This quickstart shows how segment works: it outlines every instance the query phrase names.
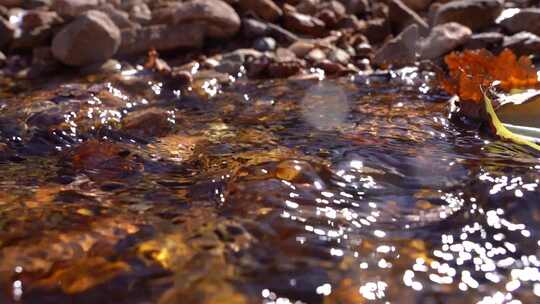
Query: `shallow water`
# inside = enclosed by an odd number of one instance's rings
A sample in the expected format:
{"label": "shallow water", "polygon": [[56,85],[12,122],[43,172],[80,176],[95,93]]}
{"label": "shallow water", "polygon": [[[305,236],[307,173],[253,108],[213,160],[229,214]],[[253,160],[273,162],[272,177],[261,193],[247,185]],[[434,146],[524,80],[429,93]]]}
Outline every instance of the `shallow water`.
{"label": "shallow water", "polygon": [[430,74],[408,69],[397,72],[318,81],[305,79],[253,81],[208,75],[195,82],[192,88],[180,88],[147,72],[126,70],[121,74],[51,79],[47,84],[3,81],[5,89],[0,95],[0,265],[1,303],[477,303],[537,303],[540,296],[540,255],[539,155],[520,146],[496,140],[470,126],[450,120],[445,97],[429,87]]}

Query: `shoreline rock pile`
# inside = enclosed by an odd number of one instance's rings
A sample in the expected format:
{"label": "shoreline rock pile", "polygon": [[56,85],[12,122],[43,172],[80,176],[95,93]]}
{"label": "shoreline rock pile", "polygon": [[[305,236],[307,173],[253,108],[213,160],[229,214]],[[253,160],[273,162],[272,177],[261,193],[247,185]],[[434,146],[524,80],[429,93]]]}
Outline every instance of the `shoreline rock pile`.
{"label": "shoreline rock pile", "polygon": [[244,67],[249,77],[286,77],[318,68],[331,76],[369,70],[378,67],[411,65],[420,60],[437,60],[453,50],[485,48],[495,53],[507,47],[519,55],[539,55],[540,49],[540,8],[537,0],[459,0],[455,1],[437,0],[219,0],[156,1],[144,0],[0,0],[0,64],[12,69],[27,67],[42,74],[59,68],[63,65],[79,68],[102,63],[114,58],[120,59],[144,54],[153,49],[173,57],[196,53],[205,63],[219,71],[235,74]]}

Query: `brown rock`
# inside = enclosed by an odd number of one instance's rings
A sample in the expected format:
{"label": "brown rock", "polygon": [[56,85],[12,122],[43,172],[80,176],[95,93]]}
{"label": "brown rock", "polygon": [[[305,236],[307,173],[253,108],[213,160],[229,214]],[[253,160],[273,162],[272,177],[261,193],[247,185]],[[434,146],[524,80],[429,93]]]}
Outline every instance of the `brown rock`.
{"label": "brown rock", "polygon": [[345,16],[347,11],[346,12],[346,8],[341,2],[334,0],[330,0],[332,1],[325,1],[321,3],[320,8],[322,10],[329,10],[333,12],[338,18],[341,18]]}
{"label": "brown rock", "polygon": [[328,60],[324,60],[315,64],[315,67],[324,70],[325,74],[332,75],[340,74],[346,70],[346,68],[342,65],[336,62],[333,62]]}
{"label": "brown rock", "polygon": [[358,58],[371,58],[373,54],[373,50],[372,46],[368,43],[367,42],[363,42],[361,43],[360,43],[355,46],[356,56]]}
{"label": "brown rock", "polygon": [[318,7],[317,12],[315,16],[323,21],[326,25],[328,27],[332,28],[336,26],[340,20],[346,16],[346,9],[344,5],[337,1],[333,0],[333,1],[324,2]]}
{"label": "brown rock", "polygon": [[27,31],[23,31],[20,35],[13,40],[10,45],[10,49],[15,50],[31,49],[36,47],[45,46],[49,44],[53,32],[51,26],[45,25]]}
{"label": "brown rock", "polygon": [[368,0],[348,0],[344,2],[348,13],[355,15],[362,15],[368,12],[370,8],[370,4]]}
{"label": "brown rock", "polygon": [[2,17],[0,17],[0,48],[2,48],[6,45],[10,43],[14,37],[15,30],[9,21],[8,21]]}
{"label": "brown rock", "polygon": [[301,41],[296,42],[289,46],[289,50],[293,52],[298,58],[302,58],[308,54],[311,50],[315,48],[315,44],[305,41],[301,40]]}
{"label": "brown rock", "polygon": [[240,30],[240,19],[238,15],[230,5],[220,0],[191,0],[186,2],[182,2],[175,12],[174,21],[177,24],[199,23],[204,28],[205,36],[211,38],[218,38],[223,39],[232,37]]}
{"label": "brown rock", "polygon": [[245,66],[247,71],[247,74],[249,78],[257,78],[261,77],[266,76],[266,73],[267,69],[271,62],[270,58],[263,56],[263,57],[250,61],[247,62]]}
{"label": "brown rock", "polygon": [[[124,149],[119,145],[104,141],[90,140],[82,143],[73,150],[71,160],[75,170],[84,172],[89,175],[92,179],[101,180],[114,180],[121,179],[136,173],[143,169],[141,165],[135,162],[133,158],[129,156],[129,151]],[[125,155],[127,151],[128,156]]]}
{"label": "brown rock", "polygon": [[52,72],[61,65],[55,59],[53,55],[50,47],[37,47],[32,49],[32,65],[30,69],[28,77],[31,78],[35,78],[41,76],[46,73]]}
{"label": "brown rock", "polygon": [[181,3],[177,2],[167,2],[168,4],[167,6],[155,8],[151,11],[152,14],[152,18],[149,22],[149,24],[171,24],[174,22],[174,18],[176,10],[181,6]]}
{"label": "brown rock", "polygon": [[371,10],[371,15],[375,18],[388,18],[389,16],[389,8],[387,4],[383,2],[376,1],[372,3]]}
{"label": "brown rock", "polygon": [[268,34],[274,38],[278,41],[283,44],[291,44],[299,40],[299,37],[293,33],[285,29],[278,25],[274,24],[268,24],[268,28],[269,30]]}
{"label": "brown rock", "polygon": [[119,48],[121,39],[120,31],[108,16],[101,12],[97,11],[88,11],[63,28],[53,39],[52,48],[53,53],[56,59],[67,65],[80,66],[107,60],[113,56]]}
{"label": "brown rock", "polygon": [[399,33],[408,26],[412,24],[416,24],[420,33],[428,33],[428,25],[426,21],[410,8],[400,0],[391,0],[388,2],[389,10],[389,18],[391,27],[394,33]]}
{"label": "brown rock", "polygon": [[301,64],[295,61],[292,61],[288,62],[273,62],[268,65],[267,70],[268,76],[272,77],[273,78],[285,78],[297,74],[301,71]]}
{"label": "brown rock", "polygon": [[133,22],[129,19],[129,14],[126,12],[117,9],[113,6],[110,4],[105,4],[96,9],[108,15],[111,20],[116,24],[119,29],[131,28],[135,27],[139,27],[139,25]]}
{"label": "brown rock", "polygon": [[350,56],[347,52],[340,48],[335,47],[330,50],[328,57],[329,60],[333,62],[340,63],[340,64],[345,65],[349,63],[350,61]]}
{"label": "brown rock", "polygon": [[88,10],[92,9],[96,7],[100,4],[98,0],[54,0],[52,5],[52,9],[56,11],[60,16],[73,17],[77,16]]}
{"label": "brown rock", "polygon": [[189,85],[193,82],[193,78],[192,74],[188,71],[182,70],[177,70],[173,69],[170,80],[168,83],[169,86],[173,85],[177,87],[181,87]]}
{"label": "brown rock", "polygon": [[326,54],[321,50],[317,48],[310,50],[305,56],[305,60],[306,59],[313,62],[319,62],[327,58]]}
{"label": "brown rock", "polygon": [[315,17],[323,21],[325,25],[329,28],[333,28],[336,26],[340,19],[332,10],[327,9],[323,9],[323,10],[316,14]]}
{"label": "brown rock", "polygon": [[286,48],[278,48],[275,53],[275,55],[276,61],[280,62],[284,62],[295,61],[297,60],[295,53],[290,50]]}
{"label": "brown rock", "polygon": [[0,2],[0,6],[1,5],[5,7],[22,7],[24,1],[22,0],[1,0]]}
{"label": "brown rock", "polygon": [[455,22],[451,22],[435,26],[427,37],[419,43],[419,52],[422,59],[434,59],[443,55],[466,43],[473,33],[469,28]]}
{"label": "brown rock", "polygon": [[503,43],[502,48],[508,48],[515,52],[519,56],[523,55],[536,54],[540,53],[540,37],[534,34],[527,32],[520,32],[508,37],[505,37]]}
{"label": "brown rock", "polygon": [[267,21],[272,22],[276,20],[283,15],[283,11],[271,0],[239,0],[238,5],[242,10],[246,12],[250,11],[254,13],[263,19]]}
{"label": "brown rock", "polygon": [[501,21],[500,24],[506,31],[512,34],[520,32],[525,31],[532,33],[536,35],[540,35],[540,8],[529,8],[525,9],[520,9],[519,12],[512,16]]}
{"label": "brown rock", "polygon": [[437,25],[450,22],[456,22],[468,27],[473,31],[477,31],[494,24],[495,20],[501,12],[503,7],[503,0],[460,0],[458,1],[452,1],[441,5],[437,10],[434,16],[433,25]]}
{"label": "brown rock", "polygon": [[500,33],[496,32],[487,32],[485,33],[473,34],[464,46],[464,48],[469,49],[487,49],[493,52],[499,53],[504,39],[504,35]]}
{"label": "brown rock", "polygon": [[336,28],[348,30],[349,29],[353,31],[353,32],[357,32],[365,30],[367,23],[365,20],[360,20],[354,15],[348,15],[350,16],[346,16],[340,20],[336,26]]}
{"label": "brown rock", "polygon": [[317,0],[301,0],[295,7],[295,11],[303,14],[312,15],[316,14],[318,10],[318,6],[321,2]]}
{"label": "brown rock", "polygon": [[26,31],[30,31],[36,28],[43,26],[51,26],[57,24],[61,24],[62,20],[56,12],[36,10],[28,11],[24,16],[22,20],[21,28]]}
{"label": "brown rock", "polygon": [[430,4],[434,1],[432,0],[402,0],[403,3],[413,10],[418,12],[419,11],[423,11],[429,8]]}
{"label": "brown rock", "polygon": [[133,54],[146,52],[152,48],[160,51],[164,51],[182,48],[198,48],[202,47],[204,39],[204,30],[198,25],[151,25],[140,28],[121,30],[122,40],[119,50],[119,54]]}
{"label": "brown rock", "polygon": [[270,30],[269,26],[264,22],[251,18],[244,18],[242,21],[242,33],[246,38],[250,38],[251,39],[260,37],[268,35],[268,34]]}
{"label": "brown rock", "polygon": [[286,28],[294,32],[298,32],[299,33],[317,37],[321,37],[326,33],[325,24],[323,21],[315,17],[299,13],[293,12],[286,12],[284,15],[284,19],[283,23]]}
{"label": "brown rock", "polygon": [[416,44],[419,36],[417,24],[412,24],[396,37],[393,39],[386,42],[376,53],[373,60],[373,63],[379,65],[390,64],[404,66],[413,63],[416,59]]}
{"label": "brown rock", "polygon": [[135,5],[131,7],[129,13],[130,19],[141,24],[148,24],[152,19],[152,12],[149,8],[147,4],[143,3],[140,3]]}
{"label": "brown rock", "polygon": [[390,25],[387,19],[380,18],[376,18],[368,21],[364,30],[363,33],[368,39],[372,44],[380,43],[386,39],[391,33]]}
{"label": "brown rock", "polygon": [[171,114],[162,109],[152,108],[146,110],[129,113],[123,120],[123,130],[127,133],[135,137],[141,138],[156,137],[164,136],[172,129]]}

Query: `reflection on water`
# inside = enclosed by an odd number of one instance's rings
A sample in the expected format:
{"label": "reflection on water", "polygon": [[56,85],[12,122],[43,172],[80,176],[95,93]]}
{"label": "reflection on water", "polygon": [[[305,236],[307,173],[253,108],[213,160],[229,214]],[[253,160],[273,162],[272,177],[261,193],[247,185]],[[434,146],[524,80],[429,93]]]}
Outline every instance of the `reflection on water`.
{"label": "reflection on water", "polygon": [[540,300],[540,208],[538,204],[540,163],[538,155],[514,144],[497,141],[473,130],[464,129],[449,122],[444,98],[428,86],[429,75],[413,69],[377,75],[318,81],[304,79],[257,82],[213,76],[195,81],[192,88],[182,88],[158,79],[143,70],[133,69],[104,79],[93,77],[76,81],[53,80],[47,88],[34,85],[21,91],[17,84],[6,88],[0,101],[0,257],[0,302],[49,303],[262,303],[534,303]]}

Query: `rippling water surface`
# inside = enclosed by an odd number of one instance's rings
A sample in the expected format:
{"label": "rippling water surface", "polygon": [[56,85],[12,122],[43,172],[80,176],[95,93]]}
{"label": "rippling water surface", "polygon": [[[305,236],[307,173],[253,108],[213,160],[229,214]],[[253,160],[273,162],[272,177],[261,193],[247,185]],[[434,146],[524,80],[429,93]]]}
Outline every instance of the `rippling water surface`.
{"label": "rippling water surface", "polygon": [[540,301],[540,252],[539,155],[514,144],[498,141],[468,126],[450,121],[444,96],[429,88],[429,75],[408,68],[399,72],[319,81],[298,79],[256,82],[213,75],[200,76],[190,88],[180,88],[149,73],[128,70],[106,77],[89,76],[73,80],[51,79],[48,85],[4,81],[0,100],[0,303],[49,303],[536,303]]}

